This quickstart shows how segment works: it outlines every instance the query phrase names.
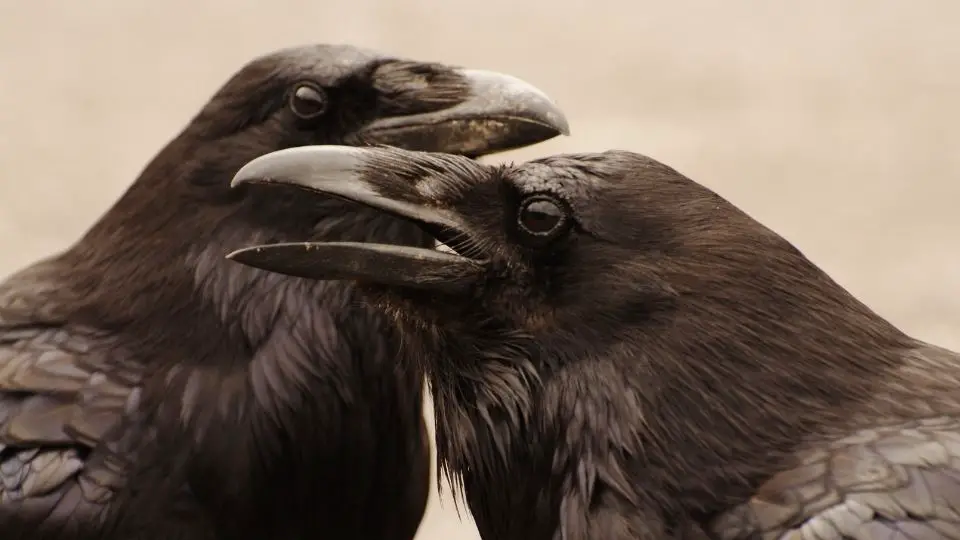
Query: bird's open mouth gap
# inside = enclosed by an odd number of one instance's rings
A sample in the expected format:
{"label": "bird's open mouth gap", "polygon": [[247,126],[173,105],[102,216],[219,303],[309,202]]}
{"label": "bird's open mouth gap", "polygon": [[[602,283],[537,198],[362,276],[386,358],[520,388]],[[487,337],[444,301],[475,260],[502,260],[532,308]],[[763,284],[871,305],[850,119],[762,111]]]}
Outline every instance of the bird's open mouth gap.
{"label": "bird's open mouth gap", "polygon": [[417,222],[412,220],[408,220],[415,224],[434,239],[435,243],[435,249],[457,255],[465,256],[457,250],[463,238],[463,234],[453,229],[437,225]]}
{"label": "bird's open mouth gap", "polygon": [[[465,234],[455,229],[441,225],[417,220],[405,215],[378,208],[376,210],[386,215],[389,215],[416,226],[422,231],[434,239],[434,248],[435,250],[459,256],[467,259],[476,260],[476,257],[469,256],[461,252],[466,236]],[[326,194],[354,203],[359,202],[348,198],[340,197],[335,194]]]}

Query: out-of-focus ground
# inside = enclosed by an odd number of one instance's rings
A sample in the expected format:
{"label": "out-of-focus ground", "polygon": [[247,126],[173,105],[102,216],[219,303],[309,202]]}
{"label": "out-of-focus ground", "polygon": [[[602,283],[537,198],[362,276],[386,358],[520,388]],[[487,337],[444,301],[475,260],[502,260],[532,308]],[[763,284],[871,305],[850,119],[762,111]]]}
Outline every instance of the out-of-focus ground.
{"label": "out-of-focus ground", "polygon": [[[251,57],[277,48],[309,42],[350,42],[413,57],[505,71],[524,78],[550,93],[569,113],[573,136],[495,158],[520,160],[548,153],[623,148],[648,153],[713,188],[792,241],[869,305],[916,336],[960,348],[960,151],[960,4],[954,0],[671,1],[486,0],[482,2],[407,0],[328,0],[324,1],[178,0],[138,2],[119,0],[0,0],[0,273],[6,273],[69,244],[107,208],[159,148],[172,137],[225,79]],[[420,533],[421,540],[464,540],[477,538],[473,523],[459,521],[450,500],[433,501]]]}

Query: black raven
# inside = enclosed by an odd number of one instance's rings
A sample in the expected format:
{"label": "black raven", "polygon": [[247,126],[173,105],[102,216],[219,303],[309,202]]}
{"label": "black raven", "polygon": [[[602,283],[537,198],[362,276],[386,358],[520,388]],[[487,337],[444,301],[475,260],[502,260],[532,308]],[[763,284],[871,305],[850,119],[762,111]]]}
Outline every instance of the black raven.
{"label": "black raven", "polygon": [[286,194],[230,189],[231,178],[245,162],[270,151],[307,144],[388,144],[476,156],[546,140],[568,130],[563,115],[539,90],[509,75],[399,59],[352,47],[327,45],[288,49],[253,60],[232,77],[172,142],[158,154],[119,201],[70,249],[13,275],[0,286],[0,539],[193,540],[334,538],[408,540],[416,533],[429,493],[429,458],[419,378],[396,368],[397,335],[381,314],[357,305],[350,284],[293,279],[225,261],[225,252],[253,243],[303,238],[390,242],[431,247],[433,239],[409,223],[333,198],[321,203]]}
{"label": "black raven", "polygon": [[483,538],[494,540],[603,540],[708,537],[728,539],[960,538],[960,355],[910,338],[859,302],[786,241],[713,192],[649,157],[623,151],[553,156],[514,166],[487,166],[456,156],[386,149],[322,146],[274,153],[251,162],[238,173],[234,184],[258,183],[263,178],[358,202],[416,223],[450,248],[441,251],[387,244],[315,243],[252,247],[230,255],[244,264],[305,277],[357,280],[369,301],[394,316],[404,335],[405,356],[427,374],[435,396],[439,455],[444,470],[460,481]]}

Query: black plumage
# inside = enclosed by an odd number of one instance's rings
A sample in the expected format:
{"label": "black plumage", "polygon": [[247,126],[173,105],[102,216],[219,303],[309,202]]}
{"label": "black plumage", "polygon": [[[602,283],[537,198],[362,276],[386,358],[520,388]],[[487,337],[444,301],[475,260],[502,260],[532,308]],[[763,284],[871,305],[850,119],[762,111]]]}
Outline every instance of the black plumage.
{"label": "black plumage", "polygon": [[[369,301],[392,315],[403,332],[406,362],[427,372],[435,397],[440,464],[462,487],[483,538],[493,540],[567,540],[679,538],[768,539],[960,538],[960,355],[911,338],[858,301],[786,241],[713,192],[649,157],[622,151],[549,157],[514,166],[486,166],[454,155],[319,146],[294,154],[279,152],[255,160],[240,170],[234,184],[256,183],[265,176],[324,194],[333,194],[409,219],[453,249],[441,251],[385,244],[315,243],[255,247],[231,255],[246,264],[305,277],[357,280]],[[316,174],[302,174],[308,161]]]}
{"label": "black plumage", "polygon": [[396,369],[397,335],[378,313],[358,305],[349,284],[293,279],[225,261],[224,253],[251,243],[313,238],[432,245],[432,239],[413,225],[339,199],[305,200],[297,194],[255,193],[262,188],[230,189],[230,180],[242,164],[266,152],[309,144],[391,144],[477,156],[545,140],[568,130],[561,112],[538,89],[507,75],[393,58],[349,46],[311,46],[284,50],[252,61],[233,76],[147,167],[114,206],[72,247],[13,275],[0,286],[0,536],[5,540],[185,540],[349,538],[409,540],[420,523],[428,496],[429,448],[423,419],[420,376]]}

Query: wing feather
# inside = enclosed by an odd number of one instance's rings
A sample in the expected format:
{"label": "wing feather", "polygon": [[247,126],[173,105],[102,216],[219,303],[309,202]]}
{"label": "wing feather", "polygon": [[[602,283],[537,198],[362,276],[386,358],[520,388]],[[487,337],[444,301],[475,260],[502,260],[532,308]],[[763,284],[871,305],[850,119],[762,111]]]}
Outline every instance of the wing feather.
{"label": "wing feather", "polygon": [[30,278],[37,276],[28,271],[9,280],[0,287],[0,531],[10,524],[43,518],[48,526],[66,527],[99,514],[117,485],[122,482],[123,468],[112,456],[117,434],[130,414],[136,410],[140,394],[135,370],[125,363],[108,335],[96,330],[71,325],[57,319],[56,303],[65,301],[50,282]]}
{"label": "wing feather", "polygon": [[900,539],[905,540],[960,539],[960,420],[944,416],[861,431],[848,437],[802,453],[800,464],[771,478],[752,499],[718,518],[711,526],[718,537],[726,540],[745,539],[837,540],[852,539]]}

